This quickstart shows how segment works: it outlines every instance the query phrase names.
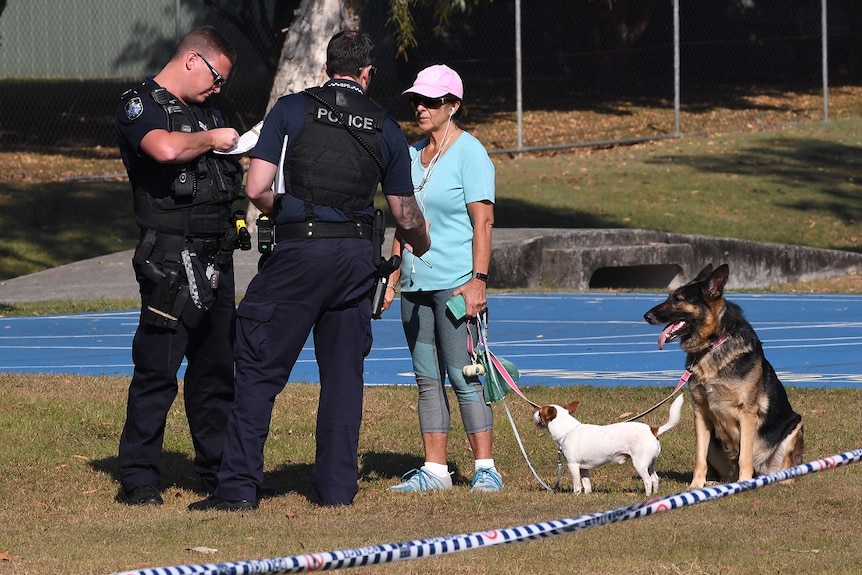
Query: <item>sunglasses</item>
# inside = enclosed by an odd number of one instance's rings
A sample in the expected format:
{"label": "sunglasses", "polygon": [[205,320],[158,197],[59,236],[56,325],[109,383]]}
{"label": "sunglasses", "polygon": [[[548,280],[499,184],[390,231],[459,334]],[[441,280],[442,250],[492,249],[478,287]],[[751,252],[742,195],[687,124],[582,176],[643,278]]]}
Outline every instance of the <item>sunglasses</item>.
{"label": "sunglasses", "polygon": [[427,109],[438,109],[449,101],[445,97],[435,98],[430,98],[418,95],[410,95],[409,100],[410,104],[414,109],[421,105]]}
{"label": "sunglasses", "polygon": [[220,87],[224,85],[226,81],[221,75],[200,53],[194,52],[195,55],[201,59],[208,68],[212,75],[213,79],[213,85],[216,87]]}

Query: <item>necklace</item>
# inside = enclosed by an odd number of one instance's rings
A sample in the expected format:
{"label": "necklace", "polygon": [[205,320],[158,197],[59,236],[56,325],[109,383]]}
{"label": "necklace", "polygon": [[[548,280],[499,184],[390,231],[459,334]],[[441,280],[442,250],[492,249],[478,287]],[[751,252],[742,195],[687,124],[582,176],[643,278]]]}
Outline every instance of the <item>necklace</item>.
{"label": "necklace", "polygon": [[[436,152],[425,168],[422,179],[414,191],[414,195],[421,212],[425,215],[425,208],[424,201],[426,194],[426,186],[437,163],[440,157],[444,152],[450,142],[450,138],[454,139],[456,129],[450,135],[451,117],[447,124],[443,139]],[[414,160],[422,168],[422,155],[424,148],[416,155]],[[415,261],[416,258],[412,258],[411,270],[411,274],[416,274]],[[427,260],[419,258],[427,267],[432,267],[431,259]]]}
{"label": "necklace", "polygon": [[[454,129],[450,135],[449,130],[451,126],[451,117],[445,130],[443,139],[436,152],[431,159],[426,168],[421,181],[415,190],[416,194],[424,193],[429,179],[440,157],[446,149],[451,137],[456,133]],[[424,148],[416,155],[416,160],[422,165],[421,158]],[[420,207],[423,207],[424,214],[424,206],[422,206],[420,201]]]}

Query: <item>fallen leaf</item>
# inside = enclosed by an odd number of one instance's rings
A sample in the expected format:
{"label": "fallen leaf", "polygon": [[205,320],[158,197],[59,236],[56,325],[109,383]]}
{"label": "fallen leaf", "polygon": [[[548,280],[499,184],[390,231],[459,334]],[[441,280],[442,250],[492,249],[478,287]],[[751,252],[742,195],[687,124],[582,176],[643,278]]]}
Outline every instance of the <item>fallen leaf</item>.
{"label": "fallen leaf", "polygon": [[212,554],[217,553],[217,549],[200,546],[196,547],[186,548],[187,551],[191,551],[203,554]]}
{"label": "fallen leaf", "polygon": [[14,555],[9,554],[8,550],[3,550],[5,551],[0,552],[0,562],[12,562],[20,560],[20,556]]}

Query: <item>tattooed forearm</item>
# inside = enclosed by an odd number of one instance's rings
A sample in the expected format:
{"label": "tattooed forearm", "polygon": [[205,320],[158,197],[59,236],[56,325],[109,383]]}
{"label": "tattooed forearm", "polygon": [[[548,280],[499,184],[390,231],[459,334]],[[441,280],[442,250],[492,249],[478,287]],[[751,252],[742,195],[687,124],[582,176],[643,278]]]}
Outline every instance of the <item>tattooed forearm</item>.
{"label": "tattooed forearm", "polygon": [[425,221],[424,216],[414,196],[405,196],[401,198],[401,209],[403,221],[399,222],[401,228],[406,230],[421,229],[425,227]]}
{"label": "tattooed forearm", "polygon": [[430,246],[430,238],[427,229],[427,224],[423,214],[414,196],[404,196],[399,199],[393,212],[398,228],[397,234],[404,243],[409,245],[414,254],[421,255],[425,253]]}

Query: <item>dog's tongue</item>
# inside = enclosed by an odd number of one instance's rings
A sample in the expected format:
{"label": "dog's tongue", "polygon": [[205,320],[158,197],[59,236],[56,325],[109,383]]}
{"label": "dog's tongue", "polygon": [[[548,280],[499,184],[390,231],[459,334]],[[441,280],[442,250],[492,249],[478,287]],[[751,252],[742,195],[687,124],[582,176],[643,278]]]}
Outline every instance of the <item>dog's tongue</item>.
{"label": "dog's tongue", "polygon": [[673,337],[674,331],[676,329],[680,326],[682,322],[668,324],[660,334],[658,340],[658,349],[661,350],[668,339]]}
{"label": "dog's tongue", "polygon": [[667,339],[668,333],[670,330],[670,326],[669,326],[663,330],[660,334],[658,340],[658,350],[662,350],[665,343]]}

